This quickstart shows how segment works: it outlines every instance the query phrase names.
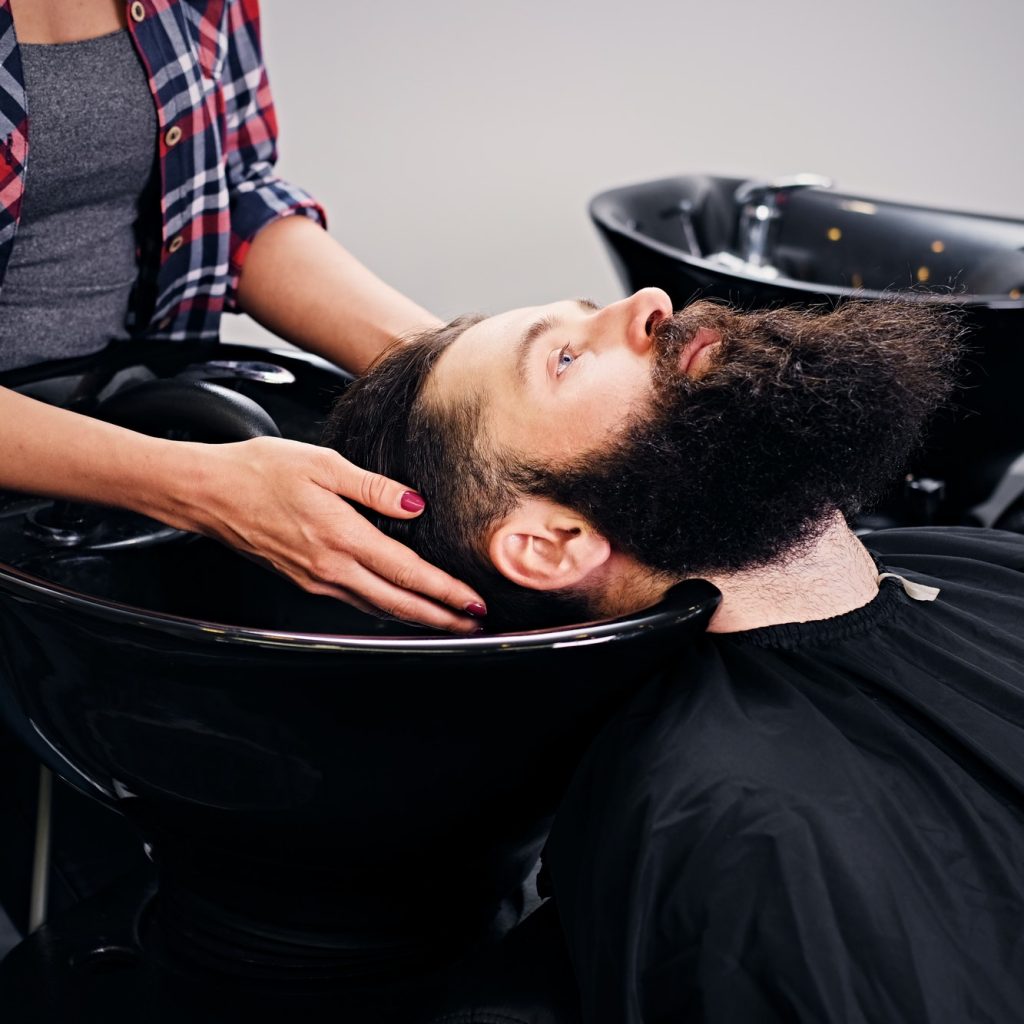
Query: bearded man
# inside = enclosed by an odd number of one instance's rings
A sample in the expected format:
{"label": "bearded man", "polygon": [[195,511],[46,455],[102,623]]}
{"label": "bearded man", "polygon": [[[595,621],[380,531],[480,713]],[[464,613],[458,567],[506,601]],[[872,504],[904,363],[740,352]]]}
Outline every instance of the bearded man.
{"label": "bearded man", "polygon": [[899,478],[934,413],[953,398],[963,333],[954,310],[911,299],[849,302],[832,309],[740,310],[700,301],[675,312],[664,291],[645,289],[606,308],[578,300],[455,321],[397,346],[338,400],[324,437],[354,463],[416,485],[433,511],[412,522],[379,524],[484,595],[494,627],[529,627],[622,614],[653,604],[680,580],[701,576],[719,587],[722,600],[704,633],[613,716],[579,767],[547,842],[542,880],[557,909],[587,1024],[681,1021],[1019,1021],[1024,989],[1024,535],[952,525],[856,532],[850,524]]}

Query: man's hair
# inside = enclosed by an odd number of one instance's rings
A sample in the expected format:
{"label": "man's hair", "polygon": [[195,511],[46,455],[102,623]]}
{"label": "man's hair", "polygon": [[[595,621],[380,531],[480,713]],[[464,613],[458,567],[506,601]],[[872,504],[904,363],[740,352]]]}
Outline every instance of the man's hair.
{"label": "man's hair", "polygon": [[413,548],[419,555],[480,591],[488,603],[488,627],[526,629],[581,622],[593,617],[585,601],[577,595],[540,593],[512,583],[495,569],[483,543],[491,525],[513,511],[522,497],[514,482],[520,469],[509,456],[486,446],[481,435],[482,405],[477,396],[439,402],[425,400],[422,391],[436,362],[452,342],[484,316],[468,314],[391,346],[364,374],[348,384],[332,410],[321,440],[357,465],[414,487],[427,501],[426,511],[412,520],[385,517],[365,508],[360,509],[379,529]]}
{"label": "man's hair", "polygon": [[[697,381],[655,370],[655,393],[663,398],[661,413],[637,412],[623,436],[600,451],[568,453],[558,464],[536,464],[485,436],[481,397],[423,393],[431,371],[448,346],[483,316],[464,316],[392,347],[338,397],[322,439],[356,464],[416,488],[428,502],[423,515],[404,521],[362,510],[380,529],[479,591],[488,603],[490,627],[524,629],[587,621],[595,616],[584,594],[537,591],[512,583],[495,569],[484,545],[493,525],[511,513],[526,495],[549,498],[582,514],[617,547],[668,578],[760,567],[796,552],[819,532],[831,511],[850,516],[881,495],[919,444],[927,421],[952,393],[961,329],[958,315],[949,306],[893,299],[849,301],[833,309],[786,308],[745,312],[707,300],[689,305],[664,324],[664,365],[675,366],[678,349],[699,325],[717,328],[723,337],[721,360]],[[845,366],[834,358],[846,350]]]}

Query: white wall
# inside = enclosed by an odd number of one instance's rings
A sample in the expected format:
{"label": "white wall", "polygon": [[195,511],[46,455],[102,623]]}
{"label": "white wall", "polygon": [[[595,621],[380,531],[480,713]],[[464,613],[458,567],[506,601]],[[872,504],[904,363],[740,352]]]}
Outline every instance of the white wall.
{"label": "white wall", "polygon": [[[809,171],[830,175],[842,191],[1024,218],[1024,2],[1020,0],[864,0],[839,4],[828,0],[633,0],[631,4],[580,0],[402,0],[356,3],[337,0],[262,0],[264,47],[281,128],[279,171],[315,193],[327,208],[332,233],[378,274],[442,317],[584,295],[605,303],[622,292],[585,210],[590,197],[607,188],[670,175],[702,173],[759,176]],[[271,337],[246,318],[230,317],[225,339],[258,342]]]}

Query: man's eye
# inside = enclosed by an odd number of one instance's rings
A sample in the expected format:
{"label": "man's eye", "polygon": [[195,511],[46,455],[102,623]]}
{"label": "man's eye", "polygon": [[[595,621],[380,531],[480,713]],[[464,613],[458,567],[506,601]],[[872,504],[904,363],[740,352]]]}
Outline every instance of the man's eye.
{"label": "man's eye", "polygon": [[556,363],[556,376],[560,376],[574,362],[576,357],[569,349],[568,343],[559,351]]}

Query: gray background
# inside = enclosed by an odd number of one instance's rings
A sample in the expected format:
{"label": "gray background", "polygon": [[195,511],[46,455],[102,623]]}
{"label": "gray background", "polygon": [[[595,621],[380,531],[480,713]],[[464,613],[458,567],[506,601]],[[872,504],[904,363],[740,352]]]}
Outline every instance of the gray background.
{"label": "gray background", "polygon": [[[841,191],[1024,218],[1024,146],[1021,116],[1024,93],[1023,0],[861,0],[857,3],[799,0],[636,0],[631,4],[579,0],[339,2],[335,0],[262,0],[264,50],[280,120],[280,173],[313,191],[327,208],[330,232],[379,275],[443,318],[467,311],[486,312],[573,296],[609,302],[623,293],[585,209],[590,198],[604,189],[675,174],[779,175],[805,171],[829,175]],[[244,316],[227,318],[225,339],[266,343],[274,339]]]}

